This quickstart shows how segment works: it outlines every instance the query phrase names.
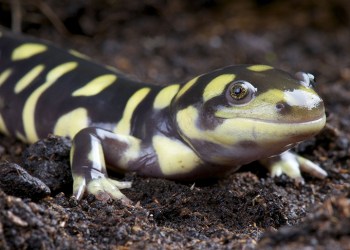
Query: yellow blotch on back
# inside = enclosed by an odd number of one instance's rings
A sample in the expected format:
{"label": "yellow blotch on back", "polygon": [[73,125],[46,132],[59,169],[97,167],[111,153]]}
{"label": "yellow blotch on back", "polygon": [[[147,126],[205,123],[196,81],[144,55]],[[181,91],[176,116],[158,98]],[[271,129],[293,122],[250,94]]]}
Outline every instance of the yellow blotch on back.
{"label": "yellow blotch on back", "polygon": [[7,69],[3,71],[0,75],[0,86],[5,82],[12,73],[12,69]]}
{"label": "yellow blotch on back", "polygon": [[198,77],[195,78],[186,83],[180,90],[177,94],[176,97],[176,99],[178,99],[186,92],[197,82],[198,78]]}
{"label": "yellow blotch on back", "polygon": [[107,75],[102,75],[95,78],[89,82],[84,86],[76,90],[72,93],[72,96],[91,96],[99,94],[101,92],[115,82],[117,78],[117,76],[113,74],[105,74]]}
{"label": "yellow blotch on back", "polygon": [[153,146],[157,154],[158,160],[162,173],[167,176],[175,174],[182,174],[189,173],[202,163],[199,157],[194,153],[192,149],[181,142],[177,140],[171,139],[164,136],[159,135],[155,135],[152,140]]}
{"label": "yellow blotch on back", "polygon": [[131,120],[133,113],[139,104],[140,104],[150,91],[150,88],[145,87],[140,89],[133,94],[129,99],[124,110],[124,111],[123,115],[121,119],[118,123],[114,130],[114,133],[126,134],[130,134],[131,126]]}
{"label": "yellow blotch on back", "polygon": [[255,72],[260,72],[272,69],[274,68],[268,65],[253,65],[248,67],[247,68],[247,69]]}
{"label": "yellow blotch on back", "polygon": [[203,100],[206,101],[207,101],[213,98],[214,97],[221,95],[224,91],[227,85],[232,82],[235,78],[235,75],[233,74],[225,74],[218,76],[208,83],[209,84],[205,87],[203,95]]}
{"label": "yellow blotch on back", "polygon": [[24,106],[22,116],[23,124],[26,137],[28,142],[34,142],[38,140],[38,138],[35,126],[35,111],[36,105],[38,100],[42,94],[44,92],[52,85],[56,82],[56,80],[65,74],[73,70],[78,66],[78,62],[68,62],[58,66],[53,69],[48,73],[46,78],[46,82],[36,89],[28,98]]}
{"label": "yellow blotch on back", "polygon": [[171,101],[178,91],[180,86],[177,84],[173,84],[175,85],[171,85],[164,88],[159,92],[154,101],[153,106],[154,109],[162,109],[170,105]]}
{"label": "yellow blotch on back", "polygon": [[38,65],[32,69],[26,74],[16,83],[14,91],[17,94],[21,92],[23,90],[29,85],[30,85],[35,78],[44,70],[45,66],[41,64],[42,65]]}
{"label": "yellow blotch on back", "polygon": [[84,108],[78,108],[76,109],[71,111],[61,116],[56,123],[53,131],[55,135],[63,136],[67,136],[71,138],[72,138],[82,129],[89,126],[88,125],[89,121],[88,114],[87,110]]}
{"label": "yellow blotch on back", "polygon": [[42,44],[32,43],[27,43],[17,47],[12,53],[11,58],[13,61],[25,59],[29,58],[33,56],[44,52],[48,49],[46,45]]}

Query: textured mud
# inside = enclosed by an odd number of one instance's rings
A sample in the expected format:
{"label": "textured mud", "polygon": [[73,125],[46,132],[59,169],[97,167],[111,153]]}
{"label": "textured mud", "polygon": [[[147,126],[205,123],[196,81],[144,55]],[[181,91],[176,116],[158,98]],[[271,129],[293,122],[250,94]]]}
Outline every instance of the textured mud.
{"label": "textured mud", "polygon": [[[76,49],[96,60],[116,67],[137,79],[162,84],[184,81],[196,75],[230,64],[260,63],[272,65],[290,72],[305,71],[315,74],[318,83],[317,90],[324,99],[328,115],[326,128],[314,138],[299,145],[295,151],[319,164],[329,173],[328,179],[320,180],[305,175],[305,184],[296,183],[285,176],[273,178],[256,162],[222,179],[191,183],[182,183],[158,179],[142,178],[132,174],[115,177],[133,182],[133,187],[123,192],[135,203],[127,206],[117,201],[100,202],[90,195],[78,202],[71,197],[71,179],[68,162],[70,141],[52,136],[31,146],[4,136],[0,137],[0,218],[0,249],[160,249],[164,248],[225,249],[350,249],[350,146],[350,5],[347,0],[281,1],[226,1],[222,0],[170,1],[152,0],[142,1],[67,1],[36,1],[24,0],[19,2],[23,17],[15,15],[12,27],[17,30],[20,22],[23,33],[50,40],[62,47]],[[0,1],[0,26],[11,28],[11,14],[16,13],[16,1]]]}

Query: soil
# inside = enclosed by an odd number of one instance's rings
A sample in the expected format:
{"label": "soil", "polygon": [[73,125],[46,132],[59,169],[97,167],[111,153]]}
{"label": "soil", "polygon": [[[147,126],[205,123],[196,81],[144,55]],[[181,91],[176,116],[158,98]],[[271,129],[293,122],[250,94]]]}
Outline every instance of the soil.
{"label": "soil", "polygon": [[[69,170],[69,140],[51,136],[30,146],[4,136],[0,137],[1,176],[0,207],[0,249],[7,249],[253,249],[350,249],[350,83],[350,3],[346,0],[275,1],[271,0],[231,1],[220,0],[168,1],[157,0],[135,1],[118,0],[40,1],[23,0],[19,1],[0,1],[0,25],[11,28],[11,13],[13,30],[21,29],[23,33],[49,40],[64,48],[73,48],[100,62],[114,66],[136,79],[163,84],[188,80],[192,77],[231,64],[268,64],[292,73],[299,71],[310,72],[317,77],[317,90],[324,100],[327,111],[327,124],[324,130],[314,138],[302,143],[295,149],[298,153],[319,164],[327,171],[328,177],[323,181],[304,174],[305,184],[298,183],[285,176],[273,178],[256,162],[222,179],[188,183],[141,177],[131,173],[117,178],[133,181],[133,187],[123,191],[134,203],[126,206],[117,201],[102,202],[90,195],[78,201],[71,197],[71,178]],[[22,12],[21,16],[16,14],[18,3]]]}

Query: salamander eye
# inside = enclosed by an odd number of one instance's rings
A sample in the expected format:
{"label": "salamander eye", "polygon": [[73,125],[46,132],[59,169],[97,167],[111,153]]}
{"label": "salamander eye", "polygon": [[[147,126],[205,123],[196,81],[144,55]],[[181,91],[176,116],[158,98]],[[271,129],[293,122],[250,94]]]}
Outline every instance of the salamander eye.
{"label": "salamander eye", "polygon": [[230,89],[230,94],[232,98],[236,100],[240,100],[244,98],[248,93],[248,88],[243,84],[245,83],[238,83],[234,84]]}
{"label": "salamander eye", "polygon": [[245,104],[252,100],[256,91],[256,87],[255,89],[250,83],[245,81],[239,80],[240,81],[236,81],[229,85],[229,89],[228,87],[226,94],[226,97],[230,104],[235,105],[240,105]]}

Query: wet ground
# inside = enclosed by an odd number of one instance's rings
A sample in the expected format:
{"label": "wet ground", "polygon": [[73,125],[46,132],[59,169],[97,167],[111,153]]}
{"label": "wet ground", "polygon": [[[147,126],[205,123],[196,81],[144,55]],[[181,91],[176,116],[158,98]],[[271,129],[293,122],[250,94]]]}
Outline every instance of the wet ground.
{"label": "wet ground", "polygon": [[[350,146],[350,5],[347,0],[328,1],[324,0],[292,1],[226,1],[222,0],[172,1],[149,0],[145,1],[67,1],[37,1],[23,0],[20,4],[23,16],[14,18],[15,30],[20,22],[24,33],[50,40],[62,47],[76,49],[103,63],[115,66],[135,79],[165,84],[187,80],[196,75],[231,64],[261,63],[268,64],[290,72],[305,71],[315,75],[318,83],[316,87],[325,102],[328,117],[326,128],[314,138],[299,145],[295,151],[321,165],[330,176],[322,181],[304,174],[306,184],[299,184],[284,176],[273,178],[256,162],[222,179],[192,183],[182,183],[159,179],[146,178],[128,174],[119,178],[133,181],[133,188],[123,191],[134,203],[128,207],[117,201],[101,202],[90,195],[79,202],[70,197],[71,187],[68,160],[70,141],[51,136],[31,146],[26,145],[12,138],[0,137],[1,168],[0,217],[0,249],[159,249],[163,248],[226,249],[350,249]],[[16,13],[16,1],[0,1],[0,25],[10,27],[11,13]],[[41,181],[27,174],[21,167],[38,177]],[[52,191],[48,197],[47,185]]]}

